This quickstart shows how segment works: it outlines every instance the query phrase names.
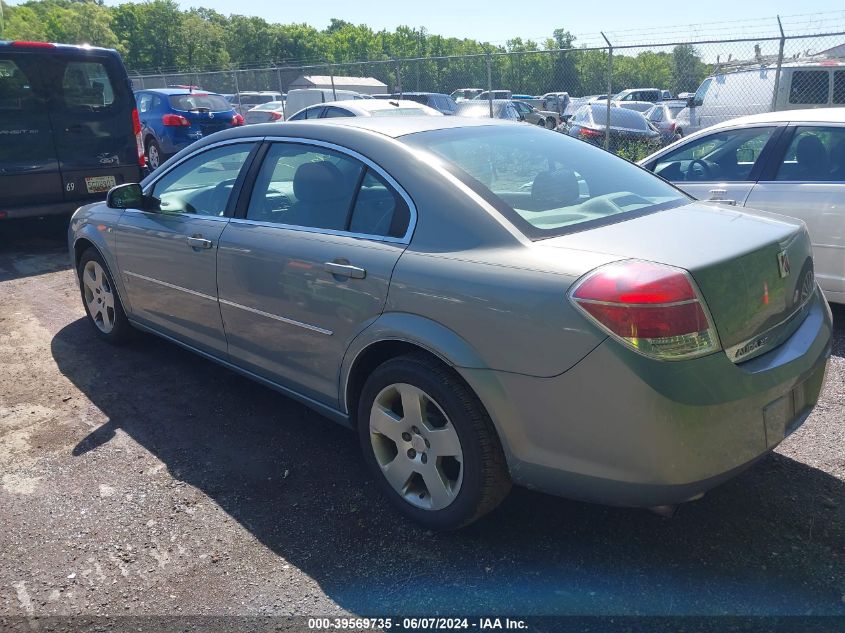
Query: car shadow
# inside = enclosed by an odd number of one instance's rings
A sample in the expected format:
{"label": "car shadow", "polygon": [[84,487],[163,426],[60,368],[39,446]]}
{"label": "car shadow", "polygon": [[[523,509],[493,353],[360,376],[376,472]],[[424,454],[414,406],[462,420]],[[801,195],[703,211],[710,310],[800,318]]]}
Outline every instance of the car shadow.
{"label": "car shadow", "polygon": [[45,274],[69,268],[70,262],[67,253],[67,233],[69,216],[55,216],[55,217],[0,221],[0,282]]}
{"label": "car shadow", "polygon": [[845,614],[842,562],[845,537],[845,482],[778,453],[696,502],[682,506],[671,520],[640,510],[588,505],[518,489],[490,516],[459,532],[438,534],[423,530],[398,517],[382,500],[359,455],[355,434],[313,413],[297,403],[162,340],[147,335],[120,349],[101,342],[82,318],[66,326],[52,340],[52,354],[59,368],[109,419],[72,450],[77,459],[88,459],[120,429],[165,464],[171,475],[202,492],[276,554],[314,579],[328,596],[346,610],[360,614],[695,614]]}

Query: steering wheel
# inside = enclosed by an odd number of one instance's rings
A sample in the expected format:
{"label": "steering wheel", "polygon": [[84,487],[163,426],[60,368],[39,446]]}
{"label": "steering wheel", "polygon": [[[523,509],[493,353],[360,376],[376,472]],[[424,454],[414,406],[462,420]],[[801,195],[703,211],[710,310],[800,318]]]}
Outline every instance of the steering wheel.
{"label": "steering wheel", "polygon": [[685,180],[689,181],[692,180],[701,181],[709,179],[711,176],[711,170],[709,165],[702,159],[693,159],[690,163],[685,174]]}

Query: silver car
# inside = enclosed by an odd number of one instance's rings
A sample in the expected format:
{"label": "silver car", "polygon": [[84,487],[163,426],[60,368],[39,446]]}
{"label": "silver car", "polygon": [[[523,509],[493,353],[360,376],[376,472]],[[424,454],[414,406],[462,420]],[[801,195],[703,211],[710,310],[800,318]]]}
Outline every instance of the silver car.
{"label": "silver car", "polygon": [[804,421],[817,401],[831,349],[831,313],[814,281],[809,237],[801,223],[695,201],[654,175],[589,144],[525,124],[441,117],[372,117],[256,125],[207,137],[177,155],[144,181],[111,189],[106,202],[80,208],[70,221],[69,248],[89,320],[100,338],[118,344],[136,329],[151,332],[284,393],[357,432],[366,463],[390,502],[406,515],[433,529],[451,529],[468,524],[496,507],[513,484],[600,503],[653,507],[692,500],[767,454]]}
{"label": "silver car", "polygon": [[738,118],[710,127],[661,150],[640,162],[643,166],[672,182],[699,199],[712,199],[740,206],[763,209],[800,219],[805,223],[812,241],[817,280],[830,302],[845,303],[845,107],[777,112]]}

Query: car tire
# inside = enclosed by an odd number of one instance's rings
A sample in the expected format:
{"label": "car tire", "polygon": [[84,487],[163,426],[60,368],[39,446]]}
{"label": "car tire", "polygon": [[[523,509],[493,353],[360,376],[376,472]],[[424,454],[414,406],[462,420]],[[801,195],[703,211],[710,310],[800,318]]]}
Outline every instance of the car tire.
{"label": "car tire", "polygon": [[677,129],[676,130],[676,135],[680,138],[684,137],[683,136],[683,130],[679,128]]}
{"label": "car tire", "polygon": [[164,157],[162,153],[161,148],[154,138],[150,138],[147,143],[146,151],[147,161],[150,170],[153,171],[157,169],[164,161]]}
{"label": "car tire", "polygon": [[551,130],[552,130],[556,129],[558,124],[554,118],[555,117],[549,117],[546,121],[546,127]]}
{"label": "car tire", "polygon": [[99,252],[90,247],[81,255],[77,268],[77,272],[82,300],[90,323],[99,337],[112,344],[121,344],[130,339],[134,331],[126,315],[108,267]]}
{"label": "car tire", "polygon": [[541,118],[537,120],[536,125],[546,128],[546,120],[543,118]]}
{"label": "car tire", "polygon": [[401,356],[387,361],[375,369],[364,384],[358,406],[358,431],[365,462],[387,498],[401,513],[429,529],[452,530],[468,525],[492,510],[508,495],[511,483],[502,447],[488,414],[477,397],[453,370],[427,355],[421,353]]}

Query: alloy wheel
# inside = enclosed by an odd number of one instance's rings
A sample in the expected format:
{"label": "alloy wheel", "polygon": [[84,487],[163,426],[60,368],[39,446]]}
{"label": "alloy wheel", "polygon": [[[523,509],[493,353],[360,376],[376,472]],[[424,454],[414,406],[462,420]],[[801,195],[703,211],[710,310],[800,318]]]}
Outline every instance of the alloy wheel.
{"label": "alloy wheel", "polygon": [[463,452],[456,429],[441,407],[424,391],[410,384],[398,383],[389,385],[380,391],[372,405],[369,423],[370,439],[376,460],[386,480],[397,493],[413,506],[432,511],[444,509],[455,500],[460,490],[463,478]]}
{"label": "alloy wheel", "polygon": [[106,334],[110,333],[115,325],[115,298],[112,286],[102,266],[97,261],[91,260],[85,264],[82,275],[83,293],[88,312],[92,320],[99,330]]}

